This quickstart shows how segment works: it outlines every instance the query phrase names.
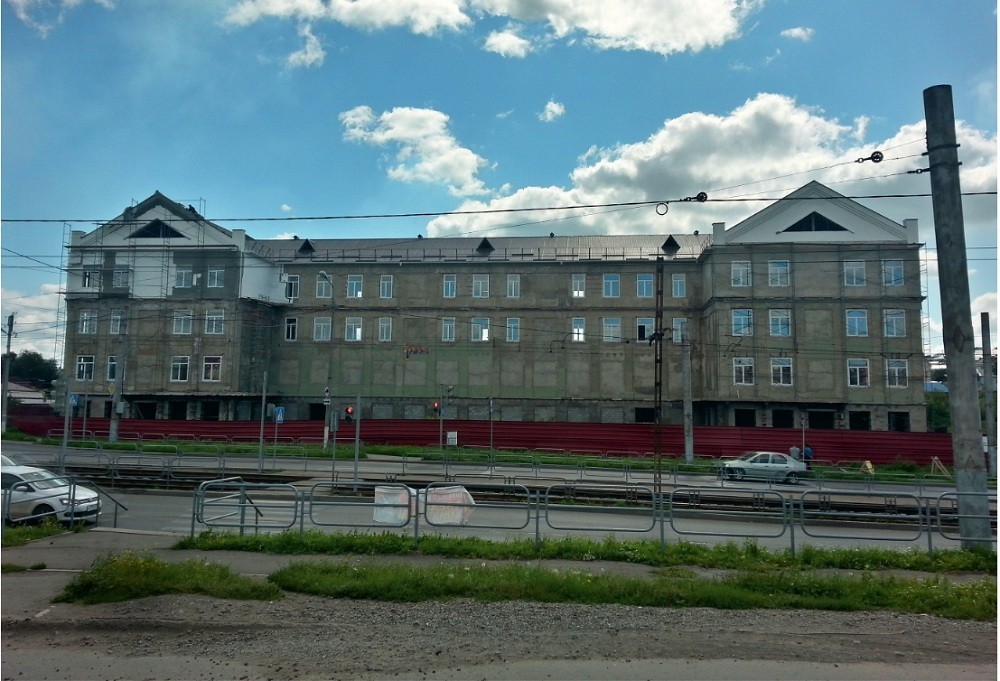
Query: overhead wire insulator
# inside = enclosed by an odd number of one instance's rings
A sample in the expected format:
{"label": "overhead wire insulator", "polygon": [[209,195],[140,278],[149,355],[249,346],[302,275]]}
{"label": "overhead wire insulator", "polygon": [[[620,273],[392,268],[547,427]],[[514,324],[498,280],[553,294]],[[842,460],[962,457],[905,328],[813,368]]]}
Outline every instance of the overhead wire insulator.
{"label": "overhead wire insulator", "polygon": [[700,192],[694,196],[685,197],[682,201],[689,202],[693,202],[691,201],[702,203],[708,200],[708,196],[706,192]]}
{"label": "overhead wire insulator", "polygon": [[856,163],[862,163],[866,161],[871,161],[875,163],[879,163],[884,160],[884,156],[882,152],[875,150],[870,156],[856,159]]}

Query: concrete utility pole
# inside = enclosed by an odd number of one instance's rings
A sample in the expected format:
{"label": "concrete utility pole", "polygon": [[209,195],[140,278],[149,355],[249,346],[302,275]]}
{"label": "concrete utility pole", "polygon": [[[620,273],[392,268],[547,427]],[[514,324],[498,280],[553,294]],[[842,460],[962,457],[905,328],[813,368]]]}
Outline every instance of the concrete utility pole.
{"label": "concrete utility pole", "polygon": [[990,317],[988,312],[982,312],[980,317],[981,321],[981,331],[983,363],[983,384],[986,428],[987,456],[988,473],[994,477],[997,477],[997,430],[995,397],[996,391],[996,378],[993,368],[993,359],[991,349]]}
{"label": "concrete utility pole", "polygon": [[959,527],[963,549],[988,546],[992,539],[987,490],[987,478],[981,440],[981,425],[975,362],[975,341],[972,323],[966,247],[952,93],[950,85],[938,85],[924,90],[923,94],[927,132],[927,146],[938,261],[944,344],[947,365],[956,487],[958,494]]}
{"label": "concrete utility pole", "polygon": [[9,378],[10,370],[13,358],[11,354],[11,345],[13,336],[14,316],[12,312],[7,319],[7,326],[5,332],[7,337],[6,348],[6,354],[4,355],[2,383],[2,417],[0,425],[0,432],[6,432],[7,428],[8,416]]}
{"label": "concrete utility pole", "polygon": [[[113,444],[118,442],[120,421],[124,405],[122,392],[124,384],[125,360],[125,335],[120,327],[117,347],[115,380],[113,385],[111,417],[109,424],[108,442]],[[84,403],[84,411],[88,407]]]}

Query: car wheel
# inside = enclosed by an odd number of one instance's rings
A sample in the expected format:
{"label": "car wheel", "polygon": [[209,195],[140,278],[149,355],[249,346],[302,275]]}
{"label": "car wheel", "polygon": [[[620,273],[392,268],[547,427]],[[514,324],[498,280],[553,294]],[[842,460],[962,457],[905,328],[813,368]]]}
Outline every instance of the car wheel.
{"label": "car wheel", "polygon": [[46,520],[46,516],[54,515],[55,511],[52,507],[46,504],[42,504],[34,508],[31,515],[33,515],[32,522],[40,524]]}
{"label": "car wheel", "polygon": [[732,477],[737,480],[743,480],[745,476],[745,471],[741,468],[732,468],[731,473]]}
{"label": "car wheel", "polygon": [[787,474],[785,481],[790,484],[797,484],[799,481],[799,474],[795,472],[792,472]]}

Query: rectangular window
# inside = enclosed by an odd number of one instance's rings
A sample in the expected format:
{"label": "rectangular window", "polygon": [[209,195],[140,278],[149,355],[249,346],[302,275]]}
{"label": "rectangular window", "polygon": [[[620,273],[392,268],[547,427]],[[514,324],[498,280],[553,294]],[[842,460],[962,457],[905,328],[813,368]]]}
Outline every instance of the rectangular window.
{"label": "rectangular window", "polygon": [[603,274],[603,298],[616,298],[620,297],[620,274]]}
{"label": "rectangular window", "polygon": [[111,311],[109,333],[112,335],[121,335],[127,333],[127,324],[125,318],[125,311],[121,309],[116,309]]}
{"label": "rectangular window", "polygon": [[100,284],[100,271],[96,269],[90,269],[82,271],[82,280],[81,284],[83,288],[99,288]]}
{"label": "rectangular window", "polygon": [[392,317],[379,317],[378,338],[379,342],[390,342],[392,339]]}
{"label": "rectangular window", "polygon": [[654,279],[652,274],[636,274],[636,298],[652,298],[654,293]]}
{"label": "rectangular window", "polygon": [[442,319],[442,342],[453,342],[457,339],[455,335],[456,329],[456,321],[454,317],[446,317]]}
{"label": "rectangular window", "polygon": [[97,312],[93,310],[82,310],[80,313],[78,330],[80,334],[95,334],[97,331]]}
{"label": "rectangular window", "polygon": [[362,298],[363,292],[363,275],[348,275],[347,280],[347,298],[351,299],[358,298]]}
{"label": "rectangular window", "polygon": [[906,337],[905,311],[897,309],[884,310],[884,335],[888,338]]}
{"label": "rectangular window", "polygon": [[332,318],[328,316],[316,317],[314,320],[314,324],[313,337],[314,341],[326,342],[331,340],[332,336]]}
{"label": "rectangular window", "polygon": [[117,356],[107,356],[107,381],[113,381],[116,379],[117,369]]}
{"label": "rectangular window", "polygon": [[688,318],[673,318],[672,323],[672,339],[674,343],[681,343],[690,340],[688,330]]}
{"label": "rectangular window", "polygon": [[394,286],[394,279],[393,275],[380,275],[380,298],[385,299],[392,299],[394,294],[393,290]]}
{"label": "rectangular window", "polygon": [[443,298],[455,298],[457,291],[457,275],[451,274],[445,274],[443,277]]}
{"label": "rectangular window", "polygon": [[203,373],[202,379],[206,382],[216,382],[221,381],[222,356],[204,356]]}
{"label": "rectangular window", "polygon": [[771,381],[772,385],[781,386],[790,386],[794,383],[792,375],[793,365],[791,358],[771,358]]}
{"label": "rectangular window", "polygon": [[94,377],[94,356],[90,355],[77,356],[76,367],[76,380],[91,381]]}
{"label": "rectangular window", "polygon": [[572,298],[585,298],[586,280],[586,274],[573,274],[571,281]]}
{"label": "rectangular window", "polygon": [[507,277],[507,298],[512,299],[520,298],[521,283],[520,278],[520,274],[509,274]]}
{"label": "rectangular window", "polygon": [[474,317],[471,321],[471,336],[470,340],[474,342],[484,342],[489,340],[489,330],[490,322],[489,318],[481,317]]}
{"label": "rectangular window", "polygon": [[868,321],[867,310],[863,309],[849,309],[846,313],[846,335],[852,337],[863,337],[868,336]]}
{"label": "rectangular window", "polygon": [[206,311],[205,329],[205,333],[214,335],[223,334],[224,332],[224,310],[218,309],[214,309]]}
{"label": "rectangular window", "polygon": [[895,287],[904,285],[904,280],[903,261],[899,259],[882,260],[883,285],[887,287]]}
{"label": "rectangular window", "polygon": [[772,287],[786,287],[790,285],[790,265],[788,260],[773,260],[768,262],[768,285]]}
{"label": "rectangular window", "polygon": [[193,268],[185,266],[183,267],[180,266],[176,268],[174,288],[191,288],[193,285]]}
{"label": "rectangular window", "polygon": [[848,377],[848,385],[851,387],[870,387],[869,362],[867,359],[847,359]]}
{"label": "rectangular window", "polygon": [[224,286],[224,274],[225,270],[224,267],[217,265],[209,265],[207,272],[207,288],[220,288]]}
{"label": "rectangular window", "polygon": [[585,318],[572,318],[572,329],[571,336],[572,342],[585,342]]}
{"label": "rectangular window", "polygon": [[511,342],[515,343],[520,341],[520,319],[516,317],[508,317],[506,321],[507,327],[506,338],[507,342]]}
{"label": "rectangular window", "polygon": [[130,269],[126,266],[115,266],[113,273],[112,284],[112,288],[125,289],[129,288],[130,282]]}
{"label": "rectangular window", "polygon": [[754,385],[754,359],[746,357],[733,358],[733,381],[734,385]]}
{"label": "rectangular window", "polygon": [[734,287],[749,287],[751,284],[751,263],[748,261],[734,261],[731,265],[731,285]]}
{"label": "rectangular window", "polygon": [[489,298],[489,275],[481,274],[474,274],[472,277],[472,292],[473,298]]}
{"label": "rectangular window", "polygon": [[362,317],[347,317],[345,320],[345,333],[344,340],[350,342],[360,342],[362,339]]}
{"label": "rectangular window", "polygon": [[645,341],[651,338],[655,332],[655,322],[654,318],[636,318],[636,339],[639,341]]}
{"label": "rectangular window", "polygon": [[176,310],[173,314],[173,334],[178,335],[190,335],[192,332],[193,318],[193,314],[192,310]]}
{"label": "rectangular window", "polygon": [[621,322],[620,318],[606,317],[602,319],[602,339],[604,342],[615,343],[621,342]]}
{"label": "rectangular window", "polygon": [[332,299],[332,294],[333,286],[331,278],[327,275],[317,275],[315,286],[315,297],[319,299]]}
{"label": "rectangular window", "polygon": [[285,330],[284,337],[285,341],[297,341],[297,318],[285,318]]}
{"label": "rectangular window", "polygon": [[769,311],[769,320],[770,336],[788,337],[791,336],[791,311],[787,309],[773,309]]}
{"label": "rectangular window", "polygon": [[753,336],[753,311],[750,309],[732,309],[732,336]]}
{"label": "rectangular window", "polygon": [[904,359],[891,359],[886,361],[886,372],[887,386],[895,388],[906,388],[908,385],[908,360]]}
{"label": "rectangular window", "polygon": [[299,298],[300,294],[300,279],[299,275],[286,275],[285,296],[287,300],[295,300]]}
{"label": "rectangular window", "polygon": [[189,356],[173,356],[171,362],[170,381],[175,382],[184,382],[188,381],[189,369]]}
{"label": "rectangular window", "polygon": [[844,285],[849,287],[858,286],[864,286],[866,283],[866,270],[864,261],[845,261],[844,266]]}
{"label": "rectangular window", "polygon": [[686,275],[676,273],[671,275],[671,283],[672,297],[677,298],[682,298],[686,297]]}

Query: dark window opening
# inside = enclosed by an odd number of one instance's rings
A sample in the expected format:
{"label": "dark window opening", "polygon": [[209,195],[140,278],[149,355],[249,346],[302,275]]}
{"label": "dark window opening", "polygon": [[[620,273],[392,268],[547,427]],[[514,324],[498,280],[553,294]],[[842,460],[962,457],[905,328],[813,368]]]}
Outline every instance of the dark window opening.
{"label": "dark window opening", "polygon": [[206,401],[202,403],[202,420],[211,421],[215,421],[219,420],[220,410],[220,403],[217,401]]}
{"label": "dark window opening", "polygon": [[656,409],[652,407],[635,407],[635,423],[656,423]]}
{"label": "dark window opening", "polygon": [[909,412],[893,412],[891,410],[888,414],[888,428],[890,431],[901,432],[910,432],[910,416]]}
{"label": "dark window opening", "polygon": [[173,420],[187,420],[187,402],[183,401],[172,401],[168,403],[168,419]]}
{"label": "dark window opening", "polygon": [[137,402],[133,404],[134,417],[138,419],[156,419],[156,402]]}
{"label": "dark window opening", "polygon": [[735,427],[757,427],[757,419],[756,410],[752,409],[742,409],[738,408],[734,410]]}
{"label": "dark window opening", "polygon": [[835,413],[832,411],[808,411],[808,427],[814,429],[829,429],[831,430],[835,428]]}
{"label": "dark window opening", "polygon": [[871,430],[871,413],[867,411],[853,411],[849,413],[849,419],[848,424],[850,430],[862,430],[864,431]]}
{"label": "dark window opening", "polygon": [[774,409],[772,412],[772,427],[777,428],[794,428],[794,410],[788,409]]}
{"label": "dark window opening", "polygon": [[327,406],[320,403],[309,403],[309,413],[308,420],[324,420],[326,412]]}

